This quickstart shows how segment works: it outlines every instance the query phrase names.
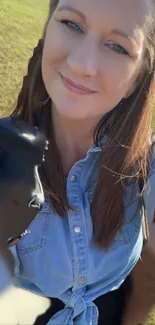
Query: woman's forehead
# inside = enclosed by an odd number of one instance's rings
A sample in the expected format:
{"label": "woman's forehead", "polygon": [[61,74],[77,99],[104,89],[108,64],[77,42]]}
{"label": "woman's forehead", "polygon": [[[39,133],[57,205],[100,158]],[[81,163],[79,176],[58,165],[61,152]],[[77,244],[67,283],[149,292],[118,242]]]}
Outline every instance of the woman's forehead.
{"label": "woman's forehead", "polygon": [[59,0],[57,9],[64,7],[69,7],[78,11],[82,13],[89,25],[94,25],[104,30],[115,29],[120,29],[127,33],[132,37],[138,37],[137,31],[143,30],[143,28],[146,18],[152,13],[153,7],[153,0],[83,0]]}

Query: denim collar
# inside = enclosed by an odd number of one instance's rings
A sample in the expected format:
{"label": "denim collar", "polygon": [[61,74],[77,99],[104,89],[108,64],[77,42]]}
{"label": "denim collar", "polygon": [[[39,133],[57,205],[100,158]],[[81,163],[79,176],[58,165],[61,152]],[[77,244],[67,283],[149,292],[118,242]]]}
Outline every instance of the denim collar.
{"label": "denim collar", "polygon": [[97,145],[95,144],[91,146],[88,150],[88,153],[93,152],[101,152],[103,148],[103,147],[107,141],[108,137],[106,134],[100,141]]}

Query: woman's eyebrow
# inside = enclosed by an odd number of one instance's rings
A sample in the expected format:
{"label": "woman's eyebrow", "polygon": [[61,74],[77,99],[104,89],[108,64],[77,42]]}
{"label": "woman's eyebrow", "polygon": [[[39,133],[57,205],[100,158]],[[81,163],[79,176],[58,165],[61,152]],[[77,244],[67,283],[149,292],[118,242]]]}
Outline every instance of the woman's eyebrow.
{"label": "woman's eyebrow", "polygon": [[79,15],[85,20],[86,20],[86,18],[84,14],[84,13],[81,12],[81,11],[70,6],[65,5],[61,5],[63,6],[60,6],[58,10],[56,11],[59,12],[63,10],[68,10],[78,14]]}
{"label": "woman's eyebrow", "polygon": [[[113,34],[121,36],[129,41],[132,45],[136,45],[138,48],[138,44],[135,38],[134,38],[127,33],[123,31],[118,29],[113,29],[115,30],[111,30],[111,34]],[[67,5],[62,5],[62,7],[61,5],[57,11],[58,12],[62,11],[63,10],[67,10],[75,13],[82,17],[82,19],[86,21],[86,17],[84,13],[77,9]]]}
{"label": "woman's eyebrow", "polygon": [[127,33],[123,31],[118,29],[113,29],[115,30],[111,30],[111,34],[113,34],[118,35],[126,39],[132,43],[132,45],[137,45],[135,46],[139,47],[137,42],[135,38],[131,36]]}

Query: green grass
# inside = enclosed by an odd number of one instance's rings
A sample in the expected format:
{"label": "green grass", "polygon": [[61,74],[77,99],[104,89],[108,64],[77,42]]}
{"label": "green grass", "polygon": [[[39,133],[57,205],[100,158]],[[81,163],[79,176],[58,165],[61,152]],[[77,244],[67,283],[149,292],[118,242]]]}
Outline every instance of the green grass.
{"label": "green grass", "polygon": [[26,73],[28,60],[32,55],[33,48],[37,45],[37,42],[41,35],[43,26],[48,12],[48,0],[0,0],[0,112],[1,116],[9,112],[17,98],[18,93],[21,86],[23,77]]}
{"label": "green grass", "polygon": [[152,315],[150,315],[147,322],[146,321],[146,325],[155,325],[155,313],[152,313]]}
{"label": "green grass", "polygon": [[[0,116],[3,116],[11,112],[13,106],[16,101],[22,82],[23,77],[26,73],[27,69],[28,60],[32,55],[33,48],[35,47],[42,33],[42,29],[48,12],[48,0],[0,0]],[[146,325],[155,325],[155,315],[152,314],[149,319]]]}

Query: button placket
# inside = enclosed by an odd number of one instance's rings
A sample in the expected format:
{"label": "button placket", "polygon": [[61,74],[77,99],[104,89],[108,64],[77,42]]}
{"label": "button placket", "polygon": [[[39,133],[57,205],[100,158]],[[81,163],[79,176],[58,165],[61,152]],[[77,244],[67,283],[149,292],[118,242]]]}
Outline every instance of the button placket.
{"label": "button placket", "polygon": [[69,210],[68,217],[69,223],[71,236],[72,248],[73,259],[74,281],[74,288],[79,288],[84,285],[88,271],[87,250],[87,239],[85,238],[86,234],[83,228],[84,227],[83,222],[83,218],[82,214],[83,212],[83,208],[82,204],[83,204],[81,196],[81,191],[79,185],[80,179],[79,175],[81,175],[81,162],[76,168],[76,172],[71,175],[70,179],[70,183],[69,181],[68,183],[68,196],[70,204],[74,207],[76,207],[74,211]]}

